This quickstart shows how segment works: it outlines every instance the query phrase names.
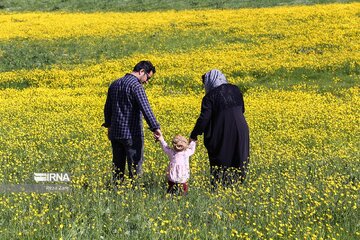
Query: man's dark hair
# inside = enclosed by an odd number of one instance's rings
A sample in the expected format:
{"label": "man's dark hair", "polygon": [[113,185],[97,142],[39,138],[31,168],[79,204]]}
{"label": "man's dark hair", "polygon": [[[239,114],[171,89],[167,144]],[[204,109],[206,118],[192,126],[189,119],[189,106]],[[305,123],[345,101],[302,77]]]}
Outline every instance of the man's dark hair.
{"label": "man's dark hair", "polygon": [[138,72],[142,69],[143,69],[147,72],[145,73],[150,73],[152,71],[154,75],[156,71],[155,66],[153,66],[153,64],[149,61],[140,61],[140,62],[136,64],[133,70],[134,72]]}

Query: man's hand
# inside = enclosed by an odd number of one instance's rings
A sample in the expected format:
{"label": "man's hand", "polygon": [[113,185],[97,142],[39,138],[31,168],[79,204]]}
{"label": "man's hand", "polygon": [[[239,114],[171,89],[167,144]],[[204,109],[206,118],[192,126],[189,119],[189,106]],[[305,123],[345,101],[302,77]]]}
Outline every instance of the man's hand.
{"label": "man's hand", "polygon": [[162,134],[160,129],[158,129],[153,132],[153,133],[155,141],[155,142],[159,140],[159,138],[162,138]]}

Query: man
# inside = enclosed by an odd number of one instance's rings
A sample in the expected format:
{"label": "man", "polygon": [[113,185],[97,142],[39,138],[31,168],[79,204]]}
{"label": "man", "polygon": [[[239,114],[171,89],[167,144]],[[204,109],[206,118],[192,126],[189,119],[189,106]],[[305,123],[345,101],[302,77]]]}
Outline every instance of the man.
{"label": "man", "polygon": [[129,173],[129,177],[132,178],[136,175],[142,175],[143,152],[144,138],[142,119],[143,115],[150,129],[153,132],[155,140],[161,134],[160,127],[150,107],[149,102],[142,84],[147,84],[156,71],[155,68],[150,61],[142,61],[135,65],[133,72],[113,82],[109,87],[106,101],[104,109],[105,122],[102,126],[108,128],[108,137],[111,142],[113,155],[113,162],[114,168],[113,181],[116,183],[123,180],[124,176],[126,161],[127,159]]}

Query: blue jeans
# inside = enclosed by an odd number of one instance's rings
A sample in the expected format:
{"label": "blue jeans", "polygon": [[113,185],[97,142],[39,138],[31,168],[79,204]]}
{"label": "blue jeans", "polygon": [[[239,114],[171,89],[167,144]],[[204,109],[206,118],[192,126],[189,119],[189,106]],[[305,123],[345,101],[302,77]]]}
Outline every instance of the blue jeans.
{"label": "blue jeans", "polygon": [[139,138],[127,139],[121,139],[111,140],[113,156],[113,164],[114,168],[113,179],[114,182],[118,181],[122,181],[124,179],[126,160],[128,164],[129,177],[132,178],[136,175],[142,175],[143,153],[144,137],[137,137]]}

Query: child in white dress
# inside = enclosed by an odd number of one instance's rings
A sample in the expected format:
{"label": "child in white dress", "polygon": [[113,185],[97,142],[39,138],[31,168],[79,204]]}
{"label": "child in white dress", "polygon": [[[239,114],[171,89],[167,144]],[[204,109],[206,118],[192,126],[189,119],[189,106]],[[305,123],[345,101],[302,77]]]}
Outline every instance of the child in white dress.
{"label": "child in white dress", "polygon": [[158,139],[164,152],[168,155],[170,161],[167,170],[167,174],[168,186],[167,193],[172,193],[175,185],[181,184],[183,189],[183,194],[186,195],[188,191],[188,186],[187,182],[190,176],[189,157],[194,154],[196,145],[195,141],[188,143],[188,141],[184,136],[178,135],[173,138],[172,143],[173,148],[170,148],[165,141],[162,135],[158,137]]}

